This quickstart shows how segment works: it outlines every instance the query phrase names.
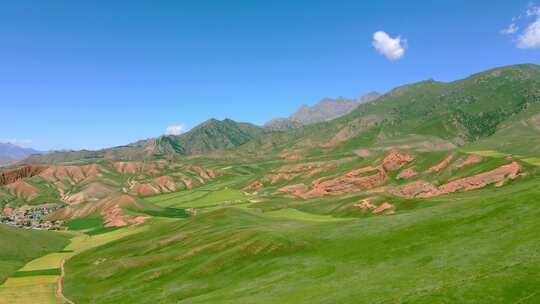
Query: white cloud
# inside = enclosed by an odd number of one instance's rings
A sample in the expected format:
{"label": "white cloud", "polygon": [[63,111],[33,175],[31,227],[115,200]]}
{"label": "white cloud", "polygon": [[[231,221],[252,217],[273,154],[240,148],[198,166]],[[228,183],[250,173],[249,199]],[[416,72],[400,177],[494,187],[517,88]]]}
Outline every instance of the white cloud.
{"label": "white cloud", "polygon": [[[523,49],[540,48],[540,6],[535,6],[534,4],[530,4],[530,6],[527,10],[524,15],[517,16],[512,18],[512,23],[506,28],[500,31],[501,34],[509,35],[516,34],[520,31],[520,27],[518,26],[516,22],[523,19],[524,26],[522,31],[519,34],[516,39],[517,47]],[[527,25],[525,19],[529,20]]]}
{"label": "white cloud", "polygon": [[393,38],[383,31],[378,31],[373,34],[373,40],[372,44],[375,49],[381,54],[385,56],[392,61],[400,59],[404,56],[406,47],[406,41],[399,36]]}
{"label": "white cloud", "polygon": [[540,47],[540,17],[533,22],[527,26],[527,27],[519,37],[517,46],[520,48],[536,48]]}
{"label": "white cloud", "polygon": [[516,33],[519,29],[519,28],[515,23],[511,23],[507,28],[501,30],[501,34],[509,35],[512,34]]}
{"label": "white cloud", "polygon": [[28,139],[0,139],[0,143],[7,143],[19,146],[28,146],[32,144],[32,140]]}
{"label": "white cloud", "polygon": [[526,11],[526,15],[527,17],[536,16],[540,16],[540,6],[532,6]]}
{"label": "white cloud", "polygon": [[180,125],[172,125],[167,127],[165,133],[165,135],[179,135],[183,133],[184,133],[185,129],[184,126],[179,124]]}
{"label": "white cloud", "polygon": [[526,15],[528,17],[533,17],[534,21],[527,25],[527,26],[519,36],[517,42],[517,47],[522,49],[533,48],[540,48],[540,6],[532,6],[527,10]]}

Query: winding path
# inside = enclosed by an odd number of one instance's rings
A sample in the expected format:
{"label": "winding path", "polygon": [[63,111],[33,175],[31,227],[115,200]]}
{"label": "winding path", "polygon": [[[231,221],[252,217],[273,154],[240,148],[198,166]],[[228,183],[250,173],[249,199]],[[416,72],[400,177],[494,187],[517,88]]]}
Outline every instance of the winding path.
{"label": "winding path", "polygon": [[65,297],[63,293],[63,285],[62,285],[64,277],[65,277],[65,268],[64,270],[65,259],[62,259],[62,260],[60,264],[60,275],[57,280],[56,285],[56,295],[65,302],[70,304],[74,304],[74,302]]}

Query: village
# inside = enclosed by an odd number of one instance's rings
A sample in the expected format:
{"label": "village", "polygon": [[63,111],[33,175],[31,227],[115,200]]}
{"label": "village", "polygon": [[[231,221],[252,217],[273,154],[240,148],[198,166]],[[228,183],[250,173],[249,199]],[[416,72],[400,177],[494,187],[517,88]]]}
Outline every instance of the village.
{"label": "village", "polygon": [[20,228],[40,230],[61,230],[65,229],[63,220],[45,220],[46,216],[58,209],[58,206],[51,204],[49,205],[45,205],[26,207],[13,208],[7,207],[3,210],[0,216],[0,223]]}

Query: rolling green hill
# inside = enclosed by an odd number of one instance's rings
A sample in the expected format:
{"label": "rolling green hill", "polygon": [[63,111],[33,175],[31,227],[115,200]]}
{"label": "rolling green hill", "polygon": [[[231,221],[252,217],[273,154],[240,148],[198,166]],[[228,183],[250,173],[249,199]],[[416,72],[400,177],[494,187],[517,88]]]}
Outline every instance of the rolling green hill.
{"label": "rolling green hill", "polygon": [[105,247],[97,248],[75,257],[67,265],[66,294],[77,303],[260,303],[510,303],[534,303],[539,300],[537,274],[540,261],[538,239],[540,209],[537,203],[539,179],[535,178],[501,190],[483,190],[474,194],[458,194],[431,201],[431,206],[412,210],[389,217],[374,217],[349,221],[318,221],[309,217],[293,218],[269,216],[255,208],[241,209],[231,208],[214,211],[192,219],[153,227],[149,232],[132,236]]}
{"label": "rolling green hill", "polygon": [[208,153],[213,151],[234,148],[262,135],[264,130],[251,124],[243,123],[238,123],[232,120],[228,119],[221,121],[215,119],[211,119],[197,126],[188,132],[184,134],[176,136],[162,136],[146,146],[151,146],[153,156],[158,157],[166,158],[172,155],[198,155]]}
{"label": "rolling green hill", "polygon": [[[493,135],[516,115],[529,111],[527,115],[538,113],[537,105],[540,101],[540,65],[516,65],[491,70],[473,75],[465,79],[447,83],[430,80],[404,86],[394,89],[373,102],[360,105],[351,113],[343,117],[327,122],[307,126],[286,132],[274,132],[253,141],[245,147],[246,152],[264,154],[269,150],[279,151],[285,149],[311,151],[315,154],[340,151],[350,151],[360,148],[377,148],[402,147],[424,150],[449,150],[459,146],[485,139]],[[528,126],[517,127],[522,129]]]}
{"label": "rolling green hill", "polygon": [[79,151],[55,152],[44,155],[38,155],[27,158],[24,162],[29,164],[44,163],[60,163],[82,161],[96,161],[102,159],[133,160],[162,159],[172,159],[184,156],[198,155],[208,153],[217,150],[232,148],[242,145],[251,140],[260,136],[266,132],[264,129],[248,123],[239,123],[229,119],[221,121],[214,119],[210,119],[187,132],[176,136],[172,135],[162,136],[158,138],[143,140],[124,146],[117,147],[95,151],[89,151],[85,150]]}

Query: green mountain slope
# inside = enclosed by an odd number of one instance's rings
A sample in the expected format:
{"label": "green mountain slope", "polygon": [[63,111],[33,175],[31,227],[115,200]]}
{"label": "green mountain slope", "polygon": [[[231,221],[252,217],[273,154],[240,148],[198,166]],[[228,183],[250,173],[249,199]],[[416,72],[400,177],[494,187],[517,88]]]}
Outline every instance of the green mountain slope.
{"label": "green mountain slope", "polygon": [[150,150],[153,156],[158,157],[166,157],[172,155],[198,155],[208,153],[213,151],[234,148],[262,135],[264,133],[263,129],[251,124],[245,123],[238,123],[232,120],[228,119],[221,121],[215,119],[211,119],[201,124],[184,134],[177,136],[163,136],[154,140],[146,145],[146,149]]}
{"label": "green mountain slope", "polygon": [[314,150],[314,154],[321,153],[321,148],[335,150],[352,151],[353,149],[375,147],[379,148],[400,147],[415,148],[431,150],[450,149],[494,135],[503,123],[527,109],[538,110],[534,105],[540,103],[540,67],[536,65],[515,65],[491,70],[473,75],[465,79],[448,83],[443,83],[430,80],[399,87],[380,97],[377,101],[361,105],[348,115],[328,122],[311,125],[287,132],[275,132],[255,141],[246,147],[251,152],[261,151],[261,147],[278,151],[286,149]]}
{"label": "green mountain slope", "polygon": [[56,163],[81,161],[92,161],[103,159],[140,160],[162,158],[175,158],[183,156],[198,155],[224,149],[234,148],[262,135],[266,132],[261,128],[251,124],[245,123],[239,123],[229,119],[221,121],[215,119],[211,119],[197,126],[188,132],[177,136],[162,136],[158,138],[139,141],[128,145],[95,151],[89,151],[85,150],[79,151],[59,152],[51,153],[46,155],[30,157],[23,162],[28,163]]}
{"label": "green mountain slope", "polygon": [[499,126],[493,135],[478,141],[466,147],[467,150],[474,151],[496,151],[508,154],[513,154],[527,158],[537,158],[537,161],[540,165],[540,104],[528,105],[521,113],[510,118]]}

